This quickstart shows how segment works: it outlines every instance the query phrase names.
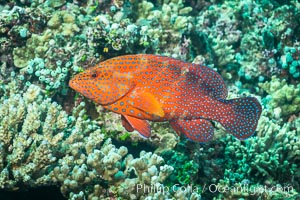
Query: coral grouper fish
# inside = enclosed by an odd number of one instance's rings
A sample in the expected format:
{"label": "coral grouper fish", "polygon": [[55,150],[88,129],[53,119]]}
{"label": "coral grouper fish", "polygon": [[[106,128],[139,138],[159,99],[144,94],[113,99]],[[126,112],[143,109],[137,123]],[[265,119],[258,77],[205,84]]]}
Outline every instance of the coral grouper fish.
{"label": "coral grouper fish", "polygon": [[213,70],[207,67],[195,64],[188,63],[171,58],[155,55],[140,54],[138,55],[129,55],[113,58],[100,63],[75,76],[70,82],[70,87],[109,110],[121,114],[122,124],[129,131],[137,130],[143,137],[149,137],[151,133],[150,126],[146,120],[155,121],[169,121],[178,134],[182,133],[190,140],[201,142],[206,142],[213,138],[213,126],[211,121],[218,121],[228,131],[238,138],[243,139],[247,138],[253,134],[256,128],[261,112],[261,106],[256,98],[249,97],[226,100],[227,94],[227,89],[221,76]]}

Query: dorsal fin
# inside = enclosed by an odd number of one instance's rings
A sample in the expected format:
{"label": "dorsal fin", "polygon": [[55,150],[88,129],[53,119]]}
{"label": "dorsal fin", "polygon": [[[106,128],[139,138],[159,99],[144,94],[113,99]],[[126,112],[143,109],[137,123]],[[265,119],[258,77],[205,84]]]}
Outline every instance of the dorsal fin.
{"label": "dorsal fin", "polygon": [[[160,72],[166,69],[170,70],[173,68],[172,72],[175,73],[169,76],[171,76],[179,72],[182,75],[186,75],[187,82],[192,82],[199,86],[197,89],[198,91],[214,98],[221,99],[226,99],[228,93],[227,88],[222,77],[218,73],[212,69],[208,67],[196,64],[193,64],[182,61],[167,57],[161,56],[151,55],[151,58],[149,55],[148,59],[153,60],[157,63],[159,60]],[[174,67],[167,68],[172,65]],[[179,69],[178,70],[173,69]]]}
{"label": "dorsal fin", "polygon": [[222,78],[217,72],[212,69],[205,66],[198,65],[192,64],[189,69],[189,71],[187,74],[187,79],[196,79],[200,87],[199,88],[201,91],[210,96],[215,98],[226,99],[228,93],[227,88]]}

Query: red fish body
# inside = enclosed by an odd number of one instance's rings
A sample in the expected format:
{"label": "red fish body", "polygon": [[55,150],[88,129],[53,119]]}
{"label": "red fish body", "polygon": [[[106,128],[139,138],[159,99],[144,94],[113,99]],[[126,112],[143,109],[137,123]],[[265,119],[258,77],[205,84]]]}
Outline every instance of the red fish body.
{"label": "red fish body", "polygon": [[210,140],[213,136],[213,127],[210,121],[218,121],[231,133],[239,139],[243,139],[247,138],[253,134],[256,128],[261,112],[261,107],[257,99],[250,97],[226,100],[227,94],[227,89],[221,76],[213,70],[204,66],[188,63],[171,58],[155,55],[140,54],[136,55],[129,55],[113,58],[100,63],[75,76],[70,82],[70,86],[75,90],[106,108],[114,112],[122,115],[122,124],[129,131],[136,130],[145,137],[150,137],[150,126],[146,120],[157,121],[170,121],[172,126],[178,134],[182,133],[189,139],[200,142],[205,142]]}

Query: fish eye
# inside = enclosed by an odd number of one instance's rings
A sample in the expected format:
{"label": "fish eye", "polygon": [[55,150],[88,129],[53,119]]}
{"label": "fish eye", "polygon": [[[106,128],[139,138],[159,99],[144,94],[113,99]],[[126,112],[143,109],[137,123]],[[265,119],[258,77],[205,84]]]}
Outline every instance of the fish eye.
{"label": "fish eye", "polygon": [[94,78],[98,77],[97,76],[96,72],[95,74],[94,72],[91,76]]}

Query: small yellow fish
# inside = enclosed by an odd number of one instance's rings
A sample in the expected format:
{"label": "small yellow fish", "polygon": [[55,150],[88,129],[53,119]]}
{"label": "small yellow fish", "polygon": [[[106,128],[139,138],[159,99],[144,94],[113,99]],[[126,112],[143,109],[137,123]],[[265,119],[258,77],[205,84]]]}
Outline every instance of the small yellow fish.
{"label": "small yellow fish", "polygon": [[223,127],[239,139],[243,139],[247,138],[253,134],[256,128],[261,112],[261,106],[256,98],[249,97],[226,100],[227,94],[227,89],[221,76],[213,70],[207,67],[182,61],[167,57],[155,55],[139,54],[137,55],[131,55],[121,56],[107,60],[98,64],[75,76],[69,83],[70,87],[93,101],[114,112],[122,115],[122,123],[127,131],[137,130],[143,137],[149,137],[151,133],[151,128],[146,120],[157,121],[169,121],[178,134],[182,133],[190,140],[201,142],[206,142],[212,139],[213,135],[213,127],[210,121],[217,121],[221,123]]}

